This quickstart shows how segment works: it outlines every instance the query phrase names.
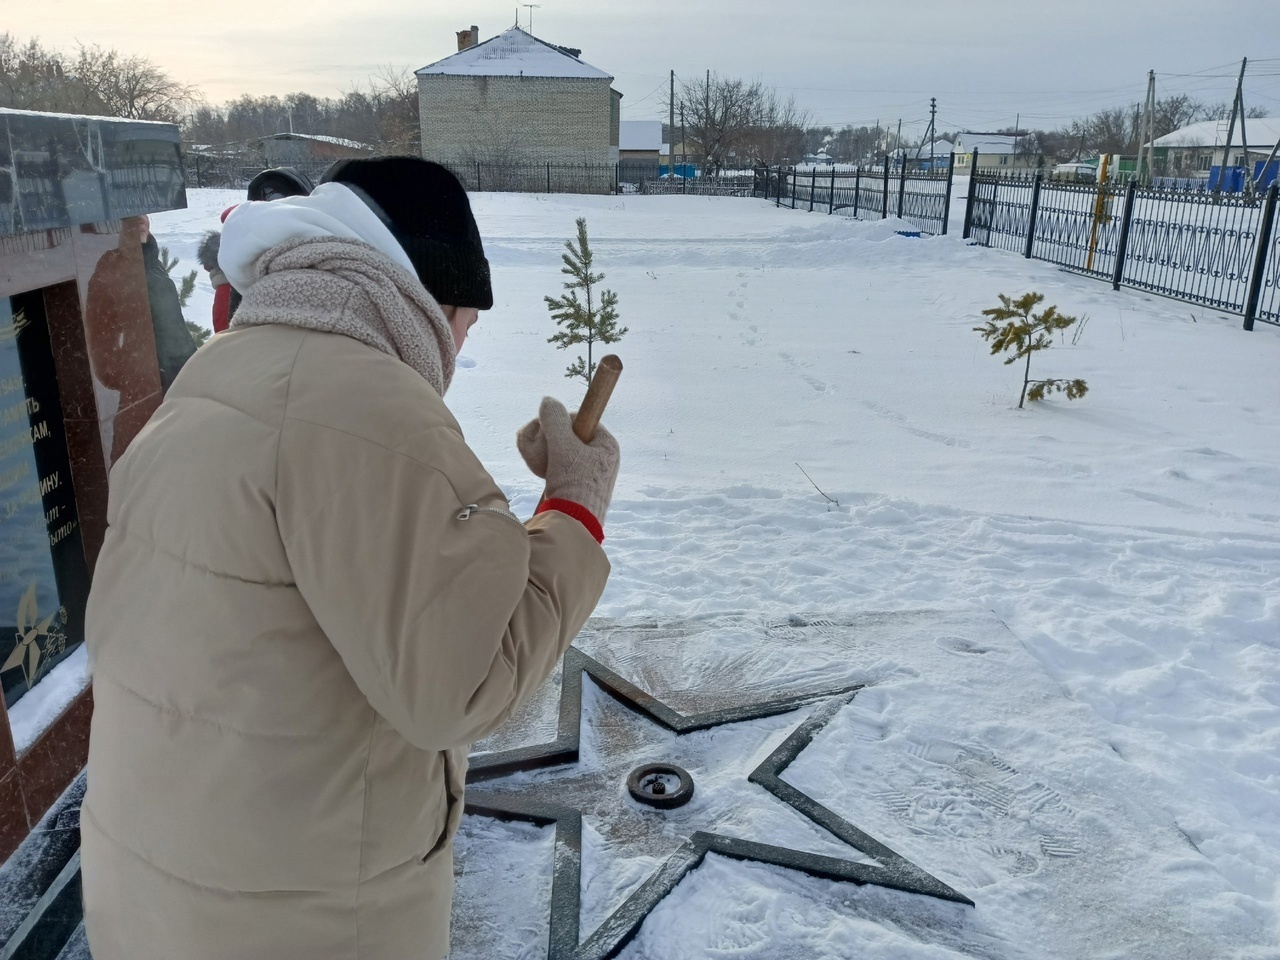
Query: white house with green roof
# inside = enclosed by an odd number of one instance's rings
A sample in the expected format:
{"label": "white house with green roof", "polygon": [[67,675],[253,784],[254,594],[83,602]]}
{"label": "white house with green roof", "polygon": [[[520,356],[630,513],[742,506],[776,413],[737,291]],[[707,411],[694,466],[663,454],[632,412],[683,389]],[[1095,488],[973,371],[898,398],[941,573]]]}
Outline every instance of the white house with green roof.
{"label": "white house with green roof", "polygon": [[459,52],[415,71],[418,78],[422,155],[462,171],[478,164],[482,167],[539,164],[613,164],[618,158],[621,94],[611,88],[613,76],[580,59],[580,51],[548,43],[515,26],[484,42],[478,42],[476,27],[458,33]]}

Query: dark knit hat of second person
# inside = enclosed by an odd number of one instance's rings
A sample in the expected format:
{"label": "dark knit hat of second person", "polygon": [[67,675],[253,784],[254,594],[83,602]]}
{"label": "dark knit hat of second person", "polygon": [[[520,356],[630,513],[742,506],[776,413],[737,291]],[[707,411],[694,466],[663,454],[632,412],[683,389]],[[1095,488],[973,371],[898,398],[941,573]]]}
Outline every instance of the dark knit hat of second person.
{"label": "dark knit hat of second person", "polygon": [[355,189],[381,216],[406,253],[424,286],[439,303],[488,310],[493,304],[489,267],[467,195],[459,180],[444,166],[415,157],[391,157],[341,159],[325,172],[320,182],[338,182]]}
{"label": "dark knit hat of second person", "polygon": [[247,183],[247,198],[252,201],[261,201],[293,196],[307,196],[314,189],[314,185],[308,176],[292,167],[287,166],[263,170]]}

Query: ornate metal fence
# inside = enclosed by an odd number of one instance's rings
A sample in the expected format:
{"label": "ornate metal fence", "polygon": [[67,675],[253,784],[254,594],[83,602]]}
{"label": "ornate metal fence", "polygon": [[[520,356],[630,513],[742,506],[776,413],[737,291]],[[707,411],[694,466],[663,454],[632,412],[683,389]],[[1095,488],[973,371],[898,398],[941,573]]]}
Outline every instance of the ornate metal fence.
{"label": "ornate metal fence", "polygon": [[1245,329],[1252,330],[1255,319],[1280,326],[1280,226],[1277,222],[1280,218],[1280,185],[1273,182],[1266,195],[1259,230],[1259,235],[1251,279],[1249,296],[1245,309]]}
{"label": "ornate metal fence", "polygon": [[1071,269],[1103,279],[1113,278],[1121,234],[1121,213],[1124,202],[1124,188],[1114,183],[1094,184],[1071,182],[1045,181],[1041,179],[1038,194],[1035,180],[1030,185],[1027,214],[1028,226],[1034,209],[1034,228],[1031,257],[1059,263]]}
{"label": "ornate metal fence", "polygon": [[649,195],[685,195],[751,197],[755,183],[755,178],[751,176],[723,176],[725,177],[667,178],[657,178],[641,180],[636,192]]}
{"label": "ornate metal fence", "polygon": [[863,220],[885,219],[891,216],[906,220],[923,233],[941,235],[947,233],[952,181],[952,170],[932,171],[893,168],[887,161],[874,167],[857,167],[852,171],[831,169],[824,171],[814,168],[804,171],[793,168],[757,168],[752,195],[772,200],[778,205],[837,213]]}
{"label": "ornate metal fence", "polygon": [[1132,213],[1127,219],[1127,255],[1121,280],[1124,284],[1242,314],[1248,297],[1247,287],[1257,242],[1262,203],[1241,194],[1217,195],[1196,191],[1131,190],[1133,200],[1126,202]]}
{"label": "ornate metal fence", "polygon": [[985,246],[1013,251],[1111,282],[1117,290],[1122,284],[1244,315],[1246,329],[1252,329],[1255,320],[1280,324],[1280,251],[1277,247],[1277,190],[1274,184],[1263,197],[1240,194],[1215,194],[1202,189],[1138,187],[1137,182],[1094,184],[1059,181],[1042,176],[1012,177],[979,173],[971,177],[965,217],[964,238]]}
{"label": "ornate metal fence", "polygon": [[449,165],[468,191],[481,192],[558,193],[612,194],[619,191],[618,168],[616,164],[560,163],[513,163],[503,164],[474,162]]}

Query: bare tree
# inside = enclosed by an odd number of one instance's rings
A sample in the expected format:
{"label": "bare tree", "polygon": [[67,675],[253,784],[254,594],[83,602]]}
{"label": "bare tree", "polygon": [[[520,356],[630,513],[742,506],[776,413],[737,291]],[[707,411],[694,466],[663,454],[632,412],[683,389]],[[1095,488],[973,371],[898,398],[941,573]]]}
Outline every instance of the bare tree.
{"label": "bare tree", "polygon": [[0,106],[22,109],[60,112],[103,113],[102,104],[73,74],[72,66],[60,52],[43,46],[36,37],[22,43],[7,32],[0,35]]}
{"label": "bare tree", "polygon": [[744,132],[749,128],[763,91],[758,81],[749,84],[739,79],[724,78],[712,72],[693,82],[681,80],[675,111],[683,118],[686,139],[696,144],[709,171],[716,175],[723,169],[728,158],[740,146]]}
{"label": "bare tree", "polygon": [[380,103],[378,139],[379,147],[387,152],[416,155],[420,154],[421,134],[419,106],[419,91],[416,75],[406,67],[397,68],[389,64],[380,69],[371,82],[378,94]]}
{"label": "bare tree", "polygon": [[804,129],[812,123],[809,112],[799,107],[793,95],[783,98],[774,89],[761,87],[749,132],[744,139],[748,154],[757,162],[772,165],[788,162],[799,162],[803,159],[806,143]]}
{"label": "bare tree", "polygon": [[6,32],[0,35],[0,105],[18,108],[176,122],[203,100],[197,89],[175,80],[146,58],[82,45],[74,59],[43,45],[34,38],[22,44]]}
{"label": "bare tree", "polygon": [[148,59],[137,55],[126,55],[114,50],[104,50],[97,46],[81,46],[74,67],[76,79],[100,101],[107,115],[134,119],[176,122],[204,99],[196,88],[178,81]]}

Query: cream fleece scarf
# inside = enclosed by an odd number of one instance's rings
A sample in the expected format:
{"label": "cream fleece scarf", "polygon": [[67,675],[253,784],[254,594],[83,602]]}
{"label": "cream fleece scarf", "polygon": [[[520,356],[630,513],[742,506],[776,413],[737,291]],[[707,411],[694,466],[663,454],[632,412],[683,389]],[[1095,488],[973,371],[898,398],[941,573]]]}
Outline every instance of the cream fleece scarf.
{"label": "cream fleece scarf", "polygon": [[231,322],[230,327],[277,324],[346,335],[407,363],[443,397],[454,374],[456,352],[450,327],[438,304],[412,274],[362,240],[330,236],[295,238],[273,246],[254,260],[252,282]]}
{"label": "cream fleece scarf", "polygon": [[255,265],[263,253],[292,239],[337,237],[365,241],[411,274],[414,268],[406,253],[385,224],[366,202],[344,184],[332,182],[319,185],[308,196],[296,196],[269,202],[248,202],[237,205],[226,218],[216,256],[221,268],[234,288],[243,296],[256,281]]}

